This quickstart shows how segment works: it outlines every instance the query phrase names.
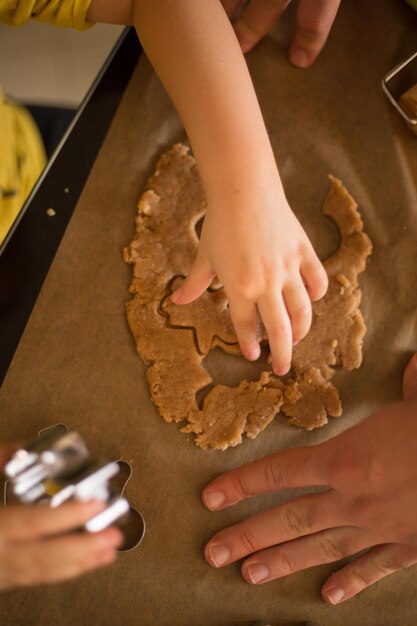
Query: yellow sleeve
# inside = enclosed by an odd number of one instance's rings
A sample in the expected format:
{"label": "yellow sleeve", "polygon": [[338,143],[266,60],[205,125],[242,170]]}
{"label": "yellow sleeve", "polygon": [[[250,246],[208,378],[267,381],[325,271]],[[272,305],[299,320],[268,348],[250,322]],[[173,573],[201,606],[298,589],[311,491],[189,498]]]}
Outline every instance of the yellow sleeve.
{"label": "yellow sleeve", "polygon": [[46,164],[46,157],[41,137],[35,124],[27,110],[5,100],[0,90],[0,192],[0,245],[21,209],[23,204]]}
{"label": "yellow sleeve", "polygon": [[74,28],[81,31],[86,30],[94,24],[86,19],[91,0],[0,0],[0,23],[4,23],[13,26],[19,26],[25,24],[31,19],[43,22],[47,22],[63,28]]}

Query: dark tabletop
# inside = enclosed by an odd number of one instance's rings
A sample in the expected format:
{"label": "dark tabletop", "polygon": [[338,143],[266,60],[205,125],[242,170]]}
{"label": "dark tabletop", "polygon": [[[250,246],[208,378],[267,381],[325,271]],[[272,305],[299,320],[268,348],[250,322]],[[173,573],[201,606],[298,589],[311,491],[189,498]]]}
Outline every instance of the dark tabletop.
{"label": "dark tabletop", "polygon": [[[5,376],[33,308],[86,181],[141,52],[140,44],[133,29],[126,29],[121,36],[81,105],[73,121],[28,199],[18,219],[0,249],[0,385]],[[47,213],[47,209],[58,205],[60,209],[52,218]]]}

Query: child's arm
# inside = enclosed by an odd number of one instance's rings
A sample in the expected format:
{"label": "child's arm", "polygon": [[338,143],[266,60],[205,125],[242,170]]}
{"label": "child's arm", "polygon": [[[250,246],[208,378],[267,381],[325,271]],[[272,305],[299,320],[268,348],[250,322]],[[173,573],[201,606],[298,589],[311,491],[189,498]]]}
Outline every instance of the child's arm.
{"label": "child's arm", "polygon": [[275,371],[281,374],[287,371],[291,362],[292,343],[301,339],[309,329],[311,318],[310,301],[321,297],[326,290],[327,278],[304,232],[292,213],[286,201],[265,127],[249,74],[237,41],[220,1],[194,0],[126,0],[117,6],[110,0],[92,0],[88,16],[92,20],[115,22],[117,12],[119,21],[130,21],[134,4],[133,19],[146,52],[171,96],[183,120],[195,154],[208,198],[208,210],[204,225],[197,259],[187,279],[174,296],[176,302],[185,303],[196,299],[209,285],[216,274],[225,287],[229,298],[231,315],[243,353],[250,359],[258,358],[259,350],[255,321],[257,306],[268,333]]}
{"label": "child's arm", "polygon": [[134,22],[145,50],[173,100],[184,123],[196,157],[207,195],[208,207],[197,258],[187,279],[173,297],[175,302],[186,303],[196,299],[209,285],[216,274],[228,294],[231,315],[242,351],[247,358],[254,359],[260,354],[255,322],[257,307],[267,330],[275,372],[282,375],[289,369],[293,344],[307,333],[311,320],[311,300],[323,297],[327,284],[327,277],[306,235],[288,206],[283,190],[266,130],[246,64],[231,25],[219,0],[134,0]]}

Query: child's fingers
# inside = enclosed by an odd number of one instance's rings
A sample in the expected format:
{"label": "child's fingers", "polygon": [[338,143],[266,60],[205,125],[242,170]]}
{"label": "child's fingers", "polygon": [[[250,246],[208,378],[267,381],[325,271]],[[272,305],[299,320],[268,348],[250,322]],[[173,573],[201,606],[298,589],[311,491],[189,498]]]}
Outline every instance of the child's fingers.
{"label": "child's fingers", "polygon": [[311,303],[305,287],[300,277],[288,283],[283,290],[284,301],[291,320],[293,344],[299,342],[307,333],[311,325],[312,314]]}
{"label": "child's fingers", "polygon": [[251,50],[272,28],[275,22],[285,10],[288,5],[290,0],[276,0],[273,2],[265,2],[265,0],[252,0],[244,10],[234,26],[236,34],[241,46],[243,52],[245,53]]}
{"label": "child's fingers", "polygon": [[243,355],[249,360],[256,360],[260,355],[260,348],[257,335],[256,320],[256,308],[254,304],[247,300],[241,300],[231,299],[229,303],[229,308],[232,321]]}
{"label": "child's fingers", "polygon": [[187,304],[197,299],[210,285],[215,275],[210,264],[202,255],[198,255],[187,277],[182,284],[171,296],[172,301],[176,304]]}
{"label": "child's fingers", "polygon": [[283,300],[281,294],[274,294],[264,298],[258,302],[258,308],[268,336],[270,351],[271,349],[273,371],[278,375],[283,375],[287,373],[291,365],[292,345],[292,332],[291,325],[287,310]]}
{"label": "child's fingers", "polygon": [[297,15],[297,31],[289,53],[290,59],[293,64],[299,67],[307,67],[313,63],[321,51],[325,44],[338,10],[340,2],[340,0],[300,0]]}
{"label": "child's fingers", "polygon": [[326,293],[328,285],[328,278],[325,270],[313,251],[303,261],[300,269],[310,300],[315,301],[321,299]]}
{"label": "child's fingers", "polygon": [[0,508],[0,537],[9,540],[16,541],[20,540],[25,541],[40,537],[69,531],[80,527],[93,516],[103,510],[104,506],[103,502],[71,502],[54,509],[46,506],[13,506]]}

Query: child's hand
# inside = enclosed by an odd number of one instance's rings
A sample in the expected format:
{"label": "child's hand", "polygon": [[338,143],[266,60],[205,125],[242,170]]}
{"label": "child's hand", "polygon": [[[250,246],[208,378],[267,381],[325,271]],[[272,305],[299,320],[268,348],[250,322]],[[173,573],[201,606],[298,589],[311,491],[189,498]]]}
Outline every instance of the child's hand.
{"label": "child's hand", "polygon": [[[293,64],[300,67],[307,67],[313,63],[323,48],[331,29],[339,7],[340,0],[300,0],[297,13],[297,31],[289,53],[290,59]],[[234,25],[235,31],[244,53],[250,51],[271,29],[292,0],[277,0],[266,2],[262,0],[251,0],[244,9]],[[243,0],[221,0],[228,15],[232,17],[243,4]]]}
{"label": "child's hand", "polygon": [[222,197],[209,197],[207,214],[204,223],[197,258],[187,278],[182,285],[171,297],[176,304],[186,304],[198,298],[210,284],[216,274],[228,294],[231,316],[242,352],[250,360],[256,360],[261,352],[256,331],[256,310],[258,310],[267,331],[275,374],[284,375],[291,365],[292,345],[302,339],[308,331],[311,323],[311,300],[320,299],[327,289],[327,276],[302,228],[289,207],[279,181],[259,190]]}
{"label": "child's hand", "polygon": [[[74,577],[90,570],[110,564],[115,558],[116,549],[122,542],[122,535],[116,528],[110,528],[98,533],[76,532],[86,521],[103,509],[103,504],[95,502],[86,503],[72,502],[55,509],[40,505],[32,506],[17,506],[0,507],[0,590],[16,586],[25,586],[58,581]],[[0,449],[0,468],[4,466],[13,449],[2,445]]]}

